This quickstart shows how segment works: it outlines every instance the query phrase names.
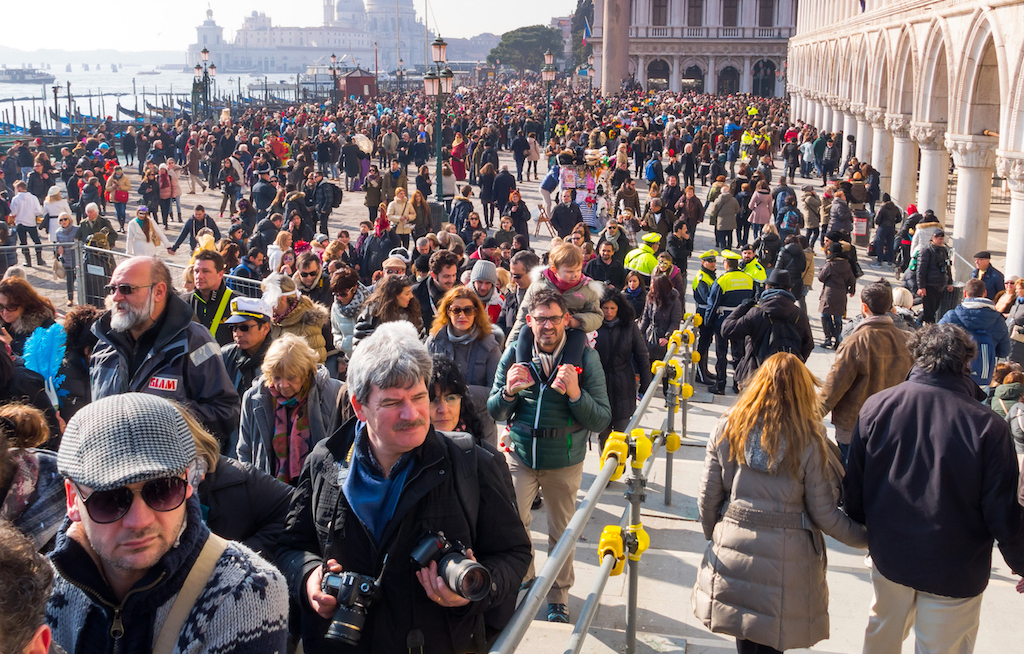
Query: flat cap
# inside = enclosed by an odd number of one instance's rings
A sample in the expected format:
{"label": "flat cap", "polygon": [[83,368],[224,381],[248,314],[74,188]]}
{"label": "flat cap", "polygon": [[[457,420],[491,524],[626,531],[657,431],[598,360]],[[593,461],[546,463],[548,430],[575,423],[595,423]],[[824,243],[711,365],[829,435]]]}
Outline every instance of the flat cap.
{"label": "flat cap", "polygon": [[[196,456],[193,438],[187,423],[175,406],[165,399],[143,393],[125,393],[97,400],[85,406],[68,422],[57,456],[58,470],[66,478],[94,490],[109,490],[130,484],[183,474]],[[178,379],[154,377],[149,383],[180,383]]]}

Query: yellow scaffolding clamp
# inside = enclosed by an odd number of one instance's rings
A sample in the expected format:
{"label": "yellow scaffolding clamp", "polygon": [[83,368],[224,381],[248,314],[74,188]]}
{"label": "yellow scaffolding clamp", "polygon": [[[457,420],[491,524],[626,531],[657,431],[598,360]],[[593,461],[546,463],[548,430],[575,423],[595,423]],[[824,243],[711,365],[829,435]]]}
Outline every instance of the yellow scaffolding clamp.
{"label": "yellow scaffolding clamp", "polygon": [[693,326],[695,327],[699,327],[702,325],[703,321],[702,316],[699,314],[694,314],[693,319]]}
{"label": "yellow scaffolding clamp", "polygon": [[631,445],[632,455],[631,466],[636,470],[641,470],[645,462],[651,455],[653,447],[652,440],[645,434],[643,429],[638,428],[631,431],[632,440]]}
{"label": "yellow scaffolding clamp", "polygon": [[625,554],[625,540],[623,529],[616,525],[609,525],[603,528],[600,538],[598,548],[598,561],[601,562],[607,554],[611,554],[615,558],[615,563],[609,576],[616,576],[621,574],[624,568],[626,555]]}
{"label": "yellow scaffolding clamp", "polygon": [[642,554],[650,547],[650,538],[642,524],[637,524],[628,526],[629,541],[628,545],[628,556],[630,560],[636,562],[640,561]]}
{"label": "yellow scaffolding clamp", "polygon": [[624,472],[625,466],[629,451],[629,447],[626,442],[626,435],[622,432],[613,431],[609,435],[606,441],[605,447],[601,455],[602,469],[610,455],[616,455],[616,469],[611,477],[612,481],[618,480]]}
{"label": "yellow scaffolding clamp", "polygon": [[651,368],[652,374],[658,374],[659,371],[665,367],[665,363],[661,360],[657,360],[652,363]]}
{"label": "yellow scaffolding clamp", "polygon": [[683,343],[691,347],[695,344],[695,337],[694,333],[691,328],[686,328],[683,332]]}
{"label": "yellow scaffolding clamp", "polygon": [[676,359],[672,359],[668,365],[673,370],[673,374],[669,379],[669,385],[679,386],[684,377],[684,369],[682,363]]}
{"label": "yellow scaffolding clamp", "polygon": [[695,350],[691,352],[691,362],[696,365],[700,363],[701,357],[699,351]]}
{"label": "yellow scaffolding clamp", "polygon": [[668,345],[675,343],[678,349],[682,349],[683,339],[683,335],[681,331],[677,330],[676,329],[668,339]]}
{"label": "yellow scaffolding clamp", "polygon": [[673,453],[681,447],[681,439],[678,433],[674,432],[670,432],[665,437],[665,444],[666,452]]}

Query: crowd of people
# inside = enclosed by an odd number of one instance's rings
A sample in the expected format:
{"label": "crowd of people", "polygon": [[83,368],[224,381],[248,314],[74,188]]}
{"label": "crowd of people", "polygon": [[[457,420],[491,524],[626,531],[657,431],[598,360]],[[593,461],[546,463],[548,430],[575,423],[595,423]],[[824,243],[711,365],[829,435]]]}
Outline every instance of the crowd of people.
{"label": "crowd of people", "polygon": [[[1,599],[0,651],[263,652],[391,651],[482,652],[509,621],[518,593],[533,583],[532,510],[545,504],[549,548],[559,540],[575,510],[589,443],[626,427],[688,308],[699,314],[697,378],[715,395],[738,394],[711,434],[697,496],[708,549],[694,588],[694,612],[713,631],[735,636],[740,653],[806,648],[829,636],[824,533],[870,553],[875,593],[864,651],[897,650],[915,610],[926,651],[970,651],[995,540],[1014,573],[1024,572],[1024,535],[1013,444],[1024,453],[1024,383],[1016,343],[1024,341],[1024,280],[1004,280],[983,251],[962,303],[938,316],[953,283],[941,225],[925,212],[897,207],[879,188],[877,170],[841,153],[842,137],[789,122],[783,99],[628,91],[597,102],[588,92],[561,86],[546,117],[541,84],[523,82],[465,90],[440,117],[422,94],[383,94],[376,102],[258,108],[197,123],[155,124],[118,133],[102,124],[52,161],[44,143],[20,143],[0,158],[2,243],[25,245],[46,229],[68,279],[66,313],[26,281],[16,258],[0,255],[6,273],[0,284],[0,390],[0,426],[8,435],[1,466],[0,590],[27,579],[34,592]],[[843,323],[863,272],[853,240],[854,220],[873,221],[877,261],[905,264],[911,289],[881,281],[861,286],[858,317]],[[112,250],[123,232],[126,256],[92,282],[106,301],[102,309],[75,295],[75,242]],[[815,345],[806,297],[819,281],[822,346],[836,352],[823,386],[805,365]],[[567,623],[575,563],[570,555],[548,591],[546,620]],[[180,210],[185,180],[191,193],[220,189],[221,205]],[[441,180],[426,165],[439,138],[443,154]],[[167,262],[187,243],[189,261],[179,274]],[[24,251],[24,266],[47,265],[41,252]],[[528,189],[544,198],[533,212],[522,197]],[[831,413],[836,442],[827,439],[823,418]],[[542,248],[535,235],[545,223],[552,237]],[[912,471],[903,482],[887,474],[895,467]],[[124,171],[137,164],[137,187]],[[698,237],[716,245],[699,253]],[[691,283],[689,259],[700,260]]]}

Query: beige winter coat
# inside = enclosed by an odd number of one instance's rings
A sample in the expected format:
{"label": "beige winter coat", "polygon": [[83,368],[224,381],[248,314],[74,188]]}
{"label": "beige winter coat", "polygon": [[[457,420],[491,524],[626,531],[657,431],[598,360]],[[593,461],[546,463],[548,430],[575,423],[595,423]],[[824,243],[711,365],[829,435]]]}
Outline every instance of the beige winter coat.
{"label": "beige winter coat", "polygon": [[[797,478],[768,472],[759,437],[749,438],[746,454],[748,464],[740,465],[730,460],[728,441],[719,442],[728,420],[728,415],[719,421],[708,443],[698,499],[700,517],[706,538],[710,538],[692,595],[693,613],[713,632],[746,639],[781,650],[809,647],[829,636],[828,591],[825,575],[827,560],[823,532],[849,546],[867,548],[866,530],[837,508],[843,472],[835,446],[828,443],[827,464],[823,467],[819,451],[811,445],[804,451]],[[802,521],[804,528],[773,528],[742,523],[724,515],[729,506],[768,513],[768,519],[782,513],[791,520]]]}

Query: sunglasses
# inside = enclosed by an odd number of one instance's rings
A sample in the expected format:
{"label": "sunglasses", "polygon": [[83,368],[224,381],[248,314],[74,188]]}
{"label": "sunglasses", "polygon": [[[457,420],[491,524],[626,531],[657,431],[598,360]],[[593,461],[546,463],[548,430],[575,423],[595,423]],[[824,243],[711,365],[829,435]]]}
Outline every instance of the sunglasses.
{"label": "sunglasses", "polygon": [[117,292],[126,296],[131,295],[136,289],[151,288],[156,284],[142,285],[133,285],[124,283],[115,285],[111,284],[105,285],[104,288],[108,296]]}
{"label": "sunglasses", "polygon": [[238,331],[244,333],[248,332],[251,329],[255,328],[258,325],[253,325],[243,323],[239,324],[233,324],[229,326],[232,331]]}
{"label": "sunglasses", "polygon": [[450,306],[448,311],[451,315],[458,316],[464,315],[469,316],[475,315],[476,309],[472,306],[464,307],[460,307]]}
{"label": "sunglasses", "polygon": [[21,305],[17,304],[0,304],[0,312],[14,312],[20,309]]}
{"label": "sunglasses", "polygon": [[[87,498],[83,498],[83,503],[92,521],[99,524],[108,524],[116,522],[125,516],[130,509],[136,493],[140,494],[144,502],[154,511],[167,512],[177,509],[185,501],[187,484],[183,478],[169,477],[149,481],[144,484],[141,490],[134,490],[124,487],[103,491],[95,491]],[[79,494],[82,495],[81,490],[76,484]]]}
{"label": "sunglasses", "polygon": [[318,274],[318,270],[313,272],[300,272],[300,277],[305,278],[310,278],[314,277]]}

